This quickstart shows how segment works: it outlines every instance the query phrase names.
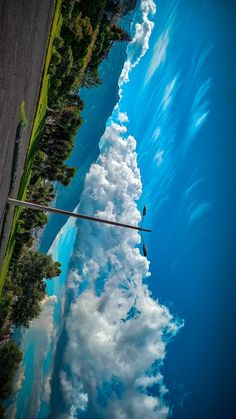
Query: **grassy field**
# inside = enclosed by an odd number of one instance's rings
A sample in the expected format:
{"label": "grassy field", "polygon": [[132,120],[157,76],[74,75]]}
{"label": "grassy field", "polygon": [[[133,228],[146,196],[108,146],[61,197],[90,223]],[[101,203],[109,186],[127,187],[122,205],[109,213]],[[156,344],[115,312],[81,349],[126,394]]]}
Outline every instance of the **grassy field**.
{"label": "grassy field", "polygon": [[[48,71],[53,49],[53,43],[56,36],[59,35],[62,23],[61,8],[62,0],[56,0],[53,18],[47,51],[45,57],[39,96],[34,119],[31,134],[30,140],[25,163],[24,172],[22,177],[18,195],[18,199],[24,200],[26,196],[27,188],[30,181],[32,164],[37,150],[37,142],[43,126],[48,100],[49,75]],[[8,272],[8,271],[15,243],[15,236],[18,227],[21,208],[16,207],[14,214],[12,225],[7,248],[0,277],[0,294]]]}

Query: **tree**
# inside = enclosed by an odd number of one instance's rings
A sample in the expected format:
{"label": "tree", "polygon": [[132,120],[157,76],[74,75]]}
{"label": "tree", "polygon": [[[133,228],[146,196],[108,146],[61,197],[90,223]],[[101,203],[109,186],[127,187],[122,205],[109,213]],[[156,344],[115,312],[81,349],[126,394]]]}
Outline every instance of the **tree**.
{"label": "tree", "polygon": [[0,419],[6,419],[4,408],[2,404],[0,402]]}
{"label": "tree", "polygon": [[0,346],[0,399],[3,400],[7,398],[11,394],[12,388],[12,381],[14,374],[19,366],[22,359],[22,353],[16,344],[13,340],[10,340],[4,344]]}
{"label": "tree", "polygon": [[91,88],[98,86],[100,83],[101,85],[101,81],[99,77],[98,73],[96,69],[90,69],[88,68],[84,75],[82,82],[82,84],[84,87]]}
{"label": "tree", "polygon": [[56,49],[59,49],[63,47],[64,43],[64,42],[61,36],[56,36],[54,40],[54,45]]}
{"label": "tree", "polygon": [[60,53],[55,49],[54,49],[51,59],[49,68],[49,72],[51,73],[55,73],[57,65],[61,62],[62,58]]}
{"label": "tree", "polygon": [[74,109],[83,110],[84,103],[83,102],[80,97],[76,94],[71,93],[71,94],[68,95],[67,102],[67,106],[71,108],[69,109],[72,110],[72,106]]}
{"label": "tree", "polygon": [[17,296],[14,301],[12,307],[11,319],[16,326],[20,326],[29,327],[31,321],[38,316],[41,310],[40,302],[46,297],[46,291],[45,278],[49,279],[58,276],[61,272],[59,262],[53,262],[51,255],[46,255],[36,251],[31,251],[26,252],[20,257],[13,273],[12,274],[12,283],[15,288]]}
{"label": "tree", "polygon": [[126,30],[117,25],[112,25],[110,31],[111,29],[111,37],[113,41],[131,41],[131,37],[130,36]]}
{"label": "tree", "polygon": [[37,251],[32,250],[27,252],[19,259],[17,266],[18,276],[20,281],[25,285],[26,282],[32,283],[32,280],[41,280],[47,278],[52,278],[51,273],[52,271],[52,267],[54,267],[55,276],[59,275],[61,271],[60,271],[58,262],[54,262],[50,255],[43,254]]}
{"label": "tree", "polygon": [[12,296],[9,294],[5,292],[4,294],[0,296],[0,328],[2,328],[8,316],[10,305],[11,307],[12,300]]}
{"label": "tree", "polygon": [[76,171],[76,168],[74,167],[68,167],[64,165],[63,169],[64,170],[57,175],[57,179],[61,184],[62,182],[63,186],[68,186],[70,182]]}

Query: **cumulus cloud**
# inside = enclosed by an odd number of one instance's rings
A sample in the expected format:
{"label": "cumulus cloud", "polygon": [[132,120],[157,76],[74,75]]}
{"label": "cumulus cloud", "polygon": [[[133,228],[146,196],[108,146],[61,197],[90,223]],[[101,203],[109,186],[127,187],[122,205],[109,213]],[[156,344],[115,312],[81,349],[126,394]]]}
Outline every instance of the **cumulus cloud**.
{"label": "cumulus cloud", "polygon": [[129,122],[128,121],[128,117],[126,112],[119,112],[118,116],[118,120],[123,123]]}
{"label": "cumulus cloud", "polygon": [[[167,339],[176,333],[179,326],[174,320],[168,309],[152,298],[145,279],[150,276],[149,263],[141,254],[137,246],[140,242],[140,235],[135,231],[93,224],[80,221],[78,227],[77,248],[79,252],[75,268],[70,272],[69,287],[74,290],[74,298],[66,324],[67,333],[69,338],[65,353],[66,368],[61,371],[61,381],[65,402],[68,407],[68,417],[77,417],[79,411],[86,410],[91,418],[124,419],[129,417],[137,419],[150,418],[166,418],[169,410],[163,398],[167,390],[163,382],[163,378],[160,368],[165,356]],[[136,141],[132,136],[128,136],[118,120],[112,122],[107,128],[103,137],[101,152],[97,162],[93,164],[86,177],[84,191],[81,198],[80,211],[84,209],[98,216],[137,225],[141,218],[136,202],[142,193],[140,173],[137,166]],[[147,390],[152,387],[156,389],[152,396]]]}
{"label": "cumulus cloud", "polygon": [[140,60],[145,54],[149,47],[149,40],[155,23],[150,20],[150,15],[154,15],[156,12],[156,8],[155,4],[153,0],[141,0],[140,9],[141,7],[141,21],[135,23],[134,34],[131,42],[129,42],[127,49],[127,59],[125,63],[118,82],[119,88],[119,92],[120,98],[122,95],[122,85],[129,81],[129,75],[131,70],[138,64]]}

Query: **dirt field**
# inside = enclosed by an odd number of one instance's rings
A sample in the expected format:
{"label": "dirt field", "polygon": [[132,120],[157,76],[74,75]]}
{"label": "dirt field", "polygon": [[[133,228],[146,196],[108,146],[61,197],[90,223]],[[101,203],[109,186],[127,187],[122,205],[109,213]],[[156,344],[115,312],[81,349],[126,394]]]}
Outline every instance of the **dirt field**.
{"label": "dirt field", "polygon": [[0,273],[5,252],[12,219],[12,208],[7,214],[7,218],[3,228],[3,222],[5,211],[6,201],[9,193],[11,173],[13,160],[16,131],[20,115],[20,107],[23,99],[25,102],[25,107],[28,124],[21,139],[18,157],[18,163],[15,183],[11,193],[11,197],[17,197],[21,177],[23,170],[26,153],[28,145],[38,97],[45,54],[49,36],[53,12],[54,0],[0,0],[0,233],[2,237],[0,251]]}

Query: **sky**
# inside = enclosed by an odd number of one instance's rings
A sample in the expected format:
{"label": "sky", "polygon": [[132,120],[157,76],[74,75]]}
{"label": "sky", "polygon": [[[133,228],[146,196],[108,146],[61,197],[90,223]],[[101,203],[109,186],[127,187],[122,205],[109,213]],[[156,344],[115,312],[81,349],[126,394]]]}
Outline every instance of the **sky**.
{"label": "sky", "polygon": [[[235,219],[235,151],[234,132],[235,60],[232,53],[234,45],[234,8],[231,2],[211,1],[143,0],[138,5],[131,28],[132,40],[127,46],[126,55],[116,46],[103,67],[104,83],[97,91],[97,97],[107,95],[107,108],[95,110],[103,123],[99,132],[94,131],[90,109],[95,93],[83,93],[87,99],[84,116],[86,137],[78,133],[77,145],[85,138],[83,153],[87,156],[86,164],[66,196],[67,201],[75,211],[134,224],[140,223],[143,205],[148,205],[145,226],[152,228],[152,232],[142,237],[136,232],[69,220],[60,231],[51,246],[53,228],[46,229],[41,245],[62,262],[63,270],[61,277],[48,283],[49,296],[40,317],[22,337],[21,343],[26,355],[16,383],[19,390],[10,409],[17,417],[58,418],[135,419],[172,417],[176,419],[221,418],[234,418],[233,394],[235,363],[234,349],[235,289]],[[111,85],[106,78],[106,72],[117,62],[118,52],[121,65],[116,67]],[[148,259],[142,255],[143,239],[148,246]],[[77,146],[71,160],[81,159]],[[107,86],[117,86],[110,94]],[[57,223],[54,217],[51,227]]]}

